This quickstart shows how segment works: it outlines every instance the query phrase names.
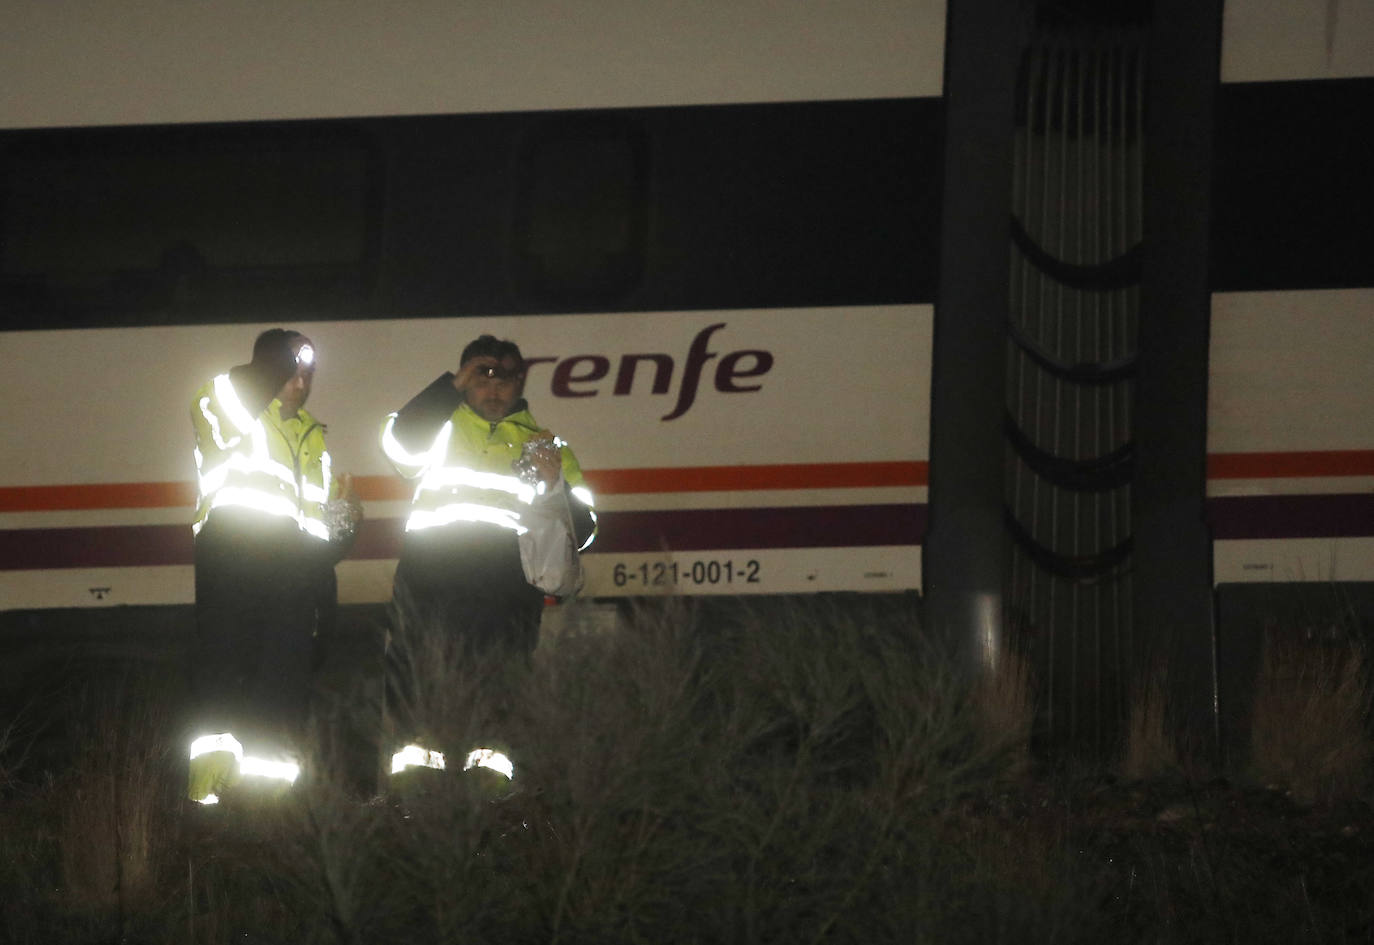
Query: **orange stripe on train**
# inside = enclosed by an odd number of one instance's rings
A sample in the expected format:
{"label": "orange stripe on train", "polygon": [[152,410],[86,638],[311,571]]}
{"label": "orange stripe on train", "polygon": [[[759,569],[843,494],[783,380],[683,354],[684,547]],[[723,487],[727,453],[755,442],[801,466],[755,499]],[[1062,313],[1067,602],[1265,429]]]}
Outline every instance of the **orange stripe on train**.
{"label": "orange stripe on train", "polygon": [[1347,450],[1338,451],[1223,453],[1209,455],[1207,465],[1207,479],[1315,478],[1330,477],[1374,476],[1374,450]]}
{"label": "orange stripe on train", "polygon": [[189,482],[144,482],[37,486],[0,487],[0,512],[106,509],[113,508],[153,508],[191,506],[195,505],[196,493],[194,484]]}

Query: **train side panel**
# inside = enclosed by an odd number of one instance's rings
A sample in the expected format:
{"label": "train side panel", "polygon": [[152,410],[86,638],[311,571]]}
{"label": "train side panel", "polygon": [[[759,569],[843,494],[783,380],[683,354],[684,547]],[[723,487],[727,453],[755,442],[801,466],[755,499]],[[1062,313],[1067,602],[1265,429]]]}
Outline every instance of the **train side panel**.
{"label": "train side panel", "polygon": [[860,2],[780,4],[767,0],[683,4],[674,0],[603,0],[574,9],[556,0],[516,0],[502,4],[452,0],[416,0],[385,6],[370,0],[340,0],[327,4],[277,4],[251,0],[223,0],[210,4],[152,0],[131,4],[92,0],[11,0],[0,8],[0,128],[95,126],[642,107],[671,105],[843,100],[940,95],[944,61],[945,0],[864,0]]}
{"label": "train side panel", "polygon": [[34,4],[1,15],[0,76],[12,93],[0,106],[0,303],[13,330],[0,332],[12,443],[0,457],[0,609],[184,603],[192,599],[190,514],[195,495],[187,413],[196,386],[245,357],[258,330],[285,324],[313,335],[322,357],[311,409],[326,421],[337,468],[357,475],[369,518],[351,556],[339,566],[341,600],[369,604],[388,597],[408,496],[376,445],[382,416],[456,361],[461,345],[482,331],[516,339],[533,363],[527,391],[538,418],[573,442],[602,508],[601,534],[588,557],[588,596],[918,588],[925,519],[930,359],[941,175],[944,2],[917,0],[788,8],[750,0],[691,12],[672,2],[615,3],[568,22],[560,5],[537,0],[492,12],[467,4],[420,2],[384,16],[362,1],[287,13],[236,0],[210,7],[151,3],[129,18],[96,3]]}
{"label": "train side panel", "polygon": [[[519,340],[532,363],[526,392],[540,421],[573,442],[598,499],[602,531],[588,558],[590,597],[656,593],[767,593],[821,590],[900,590],[918,587],[925,516],[931,307],[927,304],[830,308],[303,323],[322,355],[310,409],[327,423],[336,468],[357,475],[369,518],[350,559],[341,564],[341,601],[355,603],[385,601],[403,528],[408,487],[392,475],[376,441],[383,416],[453,364],[464,343],[484,331]],[[0,381],[0,398],[22,406],[10,427],[0,492],[0,597],[12,608],[172,603],[191,601],[189,521],[194,494],[188,393],[227,365],[224,352],[246,352],[263,324],[6,333],[3,338],[12,368]]]}
{"label": "train side panel", "polygon": [[1225,9],[1213,195],[1211,364],[1209,396],[1207,512],[1214,536],[1214,579],[1217,584],[1374,582],[1374,415],[1368,403],[1374,384],[1374,233],[1368,223],[1374,208],[1368,168],[1374,164],[1374,146],[1353,128],[1374,109],[1374,8],[1367,4],[1335,5],[1313,0],[1228,0]]}
{"label": "train side panel", "polygon": [[1374,416],[1369,409],[1368,394],[1374,384],[1374,288],[1221,293],[1213,298],[1212,326],[1208,505],[1214,537],[1215,582],[1374,581]]}

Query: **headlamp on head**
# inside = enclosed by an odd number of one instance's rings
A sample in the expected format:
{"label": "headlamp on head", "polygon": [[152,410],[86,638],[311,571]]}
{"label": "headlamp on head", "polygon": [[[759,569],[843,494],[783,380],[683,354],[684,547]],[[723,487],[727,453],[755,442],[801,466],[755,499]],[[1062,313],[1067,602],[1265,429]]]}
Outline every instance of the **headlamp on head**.
{"label": "headlamp on head", "polygon": [[297,353],[296,358],[296,363],[301,366],[308,367],[313,367],[315,362],[315,352],[312,346],[308,344],[303,344]]}
{"label": "headlamp on head", "polygon": [[475,370],[476,377],[504,381],[516,379],[521,375],[519,370],[508,370],[499,364],[484,364],[478,366]]}

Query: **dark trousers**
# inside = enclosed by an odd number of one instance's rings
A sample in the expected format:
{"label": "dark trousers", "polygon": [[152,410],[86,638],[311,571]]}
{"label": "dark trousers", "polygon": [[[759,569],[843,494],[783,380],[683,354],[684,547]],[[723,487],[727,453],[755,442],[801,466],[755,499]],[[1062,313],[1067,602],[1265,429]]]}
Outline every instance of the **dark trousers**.
{"label": "dark trousers", "polygon": [[536,647],[544,594],[526,582],[521,564],[517,536],[510,530],[483,524],[461,524],[407,534],[395,576],[392,607],[404,623],[407,632],[440,632],[458,643],[465,652],[477,657],[496,652],[527,658]]}
{"label": "dark trousers", "polygon": [[[395,576],[391,612],[392,632],[387,654],[389,712],[400,739],[447,727],[431,716],[435,712],[445,715],[454,703],[480,705],[482,714],[500,728],[500,719],[510,711],[509,695],[537,645],[544,595],[525,581],[515,533],[497,526],[464,524],[407,534]],[[483,691],[461,694],[445,690],[464,680]]]}
{"label": "dark trousers", "polygon": [[333,607],[333,567],[327,567],[292,522],[222,514],[215,511],[195,542],[196,634],[192,649],[193,723],[201,734],[231,731],[250,753],[285,748],[297,744],[303,732],[309,697],[314,639],[322,606]]}

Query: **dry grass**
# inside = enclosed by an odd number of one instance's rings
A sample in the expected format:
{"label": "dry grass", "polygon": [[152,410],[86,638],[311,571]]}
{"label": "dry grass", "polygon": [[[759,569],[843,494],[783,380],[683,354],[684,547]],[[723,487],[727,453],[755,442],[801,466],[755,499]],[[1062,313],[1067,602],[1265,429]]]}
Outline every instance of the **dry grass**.
{"label": "dry grass", "polygon": [[[66,676],[52,693],[37,737],[47,749],[37,781],[12,782],[3,813],[0,849],[0,880],[10,893],[3,930],[19,941],[32,921],[43,931],[31,940],[82,940],[91,928],[109,928],[124,936],[156,920],[166,905],[166,880],[179,840],[178,783],[173,780],[177,736],[167,687],[147,673],[126,669]],[[60,733],[61,753],[53,758],[55,732]]]}
{"label": "dry grass", "polygon": [[1166,670],[1159,669],[1146,673],[1135,689],[1131,703],[1123,753],[1119,766],[1120,776],[1129,781],[1138,781],[1177,774],[1181,769],[1178,746],[1168,722],[1167,711],[1168,678]]}
{"label": "dry grass", "polygon": [[1037,713],[1037,691],[1030,660],[1017,649],[1007,649],[991,665],[986,667],[974,686],[972,700],[983,738],[990,744],[1001,744],[1005,748],[1007,773],[1015,778],[1028,774],[1031,764],[1031,740]]}
{"label": "dry grass", "polygon": [[[176,829],[175,796],[168,784],[178,766],[173,756],[176,737],[169,704],[150,696],[149,679],[123,675],[108,685],[93,684],[75,694],[72,706],[75,716],[72,743],[84,762],[60,784],[59,828],[63,836],[87,838],[85,844],[63,844],[61,870],[64,898],[76,908],[92,910],[131,910],[155,901],[158,882],[158,843]],[[115,719],[129,720],[127,726],[110,724]]]}
{"label": "dry grass", "polygon": [[1265,635],[1260,669],[1255,683],[1251,739],[1251,765],[1258,781],[1287,788],[1302,803],[1330,803],[1362,795],[1374,778],[1374,750],[1369,727],[1372,691],[1366,649],[1356,642],[1295,639],[1272,630]]}
{"label": "dry grass", "polygon": [[20,783],[20,778],[25,762],[26,752],[19,719],[13,719],[0,726],[0,798],[9,793]]}
{"label": "dry grass", "polygon": [[[1025,665],[1010,661],[969,689],[904,607],[879,607],[864,598],[722,604],[670,598],[651,602],[599,631],[573,629],[545,642],[530,667],[477,666],[441,639],[418,641],[407,652],[403,714],[440,747],[461,753],[471,739],[498,736],[513,750],[516,792],[494,796],[483,778],[425,771],[389,782],[382,798],[358,794],[323,722],[307,775],[286,797],[238,796],[210,810],[181,805],[172,691],[155,678],[121,677],[105,688],[81,689],[72,752],[61,767],[26,779],[0,809],[0,941],[372,943],[444,942],[561,943],[963,942],[1190,941],[1199,915],[1213,932],[1248,905],[1228,902],[1254,857],[1171,840],[1151,827],[1143,844],[1073,820],[1073,803],[1026,772],[1034,689]],[[376,719],[375,680],[360,680],[355,711]]]}

